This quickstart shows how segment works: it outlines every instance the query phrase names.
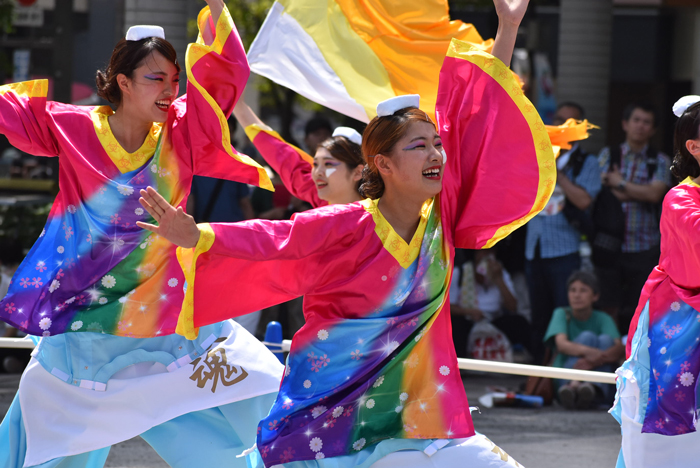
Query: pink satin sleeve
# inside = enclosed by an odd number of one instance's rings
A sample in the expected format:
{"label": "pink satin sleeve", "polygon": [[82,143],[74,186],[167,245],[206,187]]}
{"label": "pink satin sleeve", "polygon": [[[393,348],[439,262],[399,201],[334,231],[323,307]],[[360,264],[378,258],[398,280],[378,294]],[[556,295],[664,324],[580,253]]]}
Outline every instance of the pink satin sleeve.
{"label": "pink satin sleeve", "polygon": [[[312,157],[301,150],[288,143],[275,134],[259,129],[252,140],[253,143],[265,160],[280,177],[285,187],[296,197],[309,203],[314,207],[327,206],[327,202],[319,198],[317,189],[312,178]],[[250,134],[250,129],[245,131]]]}
{"label": "pink satin sleeve", "polygon": [[209,250],[200,254],[197,259],[192,282],[196,284],[193,298],[194,326],[197,327],[265,308],[312,292],[334,278],[327,273],[335,258],[345,256],[362,237],[375,228],[371,217],[362,208],[355,207],[338,216],[333,215],[338,208],[330,207],[297,214],[292,221],[253,220],[237,223],[215,223],[209,225],[214,234],[215,238]]}
{"label": "pink satin sleeve", "polygon": [[52,105],[47,100],[48,81],[44,80],[37,80],[0,86],[0,133],[4,134],[12,145],[22,151],[37,156],[58,156],[59,150],[57,142],[47,121],[51,117],[46,107]]}
{"label": "pink satin sleeve", "polygon": [[546,130],[534,107],[523,94],[511,71],[496,58],[461,41],[453,40],[441,69],[436,111],[439,132],[446,152],[446,168],[440,200],[445,228],[455,247],[473,249],[488,248],[522,226],[545,206],[553,190],[556,176],[553,151]]}

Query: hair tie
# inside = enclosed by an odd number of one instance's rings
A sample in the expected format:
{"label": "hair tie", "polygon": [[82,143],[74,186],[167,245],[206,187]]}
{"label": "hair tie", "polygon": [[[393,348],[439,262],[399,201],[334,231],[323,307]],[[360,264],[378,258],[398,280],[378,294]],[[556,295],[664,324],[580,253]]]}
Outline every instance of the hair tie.
{"label": "hair tie", "polygon": [[163,28],[159,26],[149,25],[136,25],[129,28],[126,34],[125,39],[128,41],[139,41],[148,38],[153,37],[157,37],[161,39],[165,40],[165,36]]}
{"label": "hair tie", "polygon": [[700,101],[700,96],[696,95],[689,95],[681,98],[673,105],[673,112],[676,116],[680,118],[685,112],[689,107],[695,104]]}

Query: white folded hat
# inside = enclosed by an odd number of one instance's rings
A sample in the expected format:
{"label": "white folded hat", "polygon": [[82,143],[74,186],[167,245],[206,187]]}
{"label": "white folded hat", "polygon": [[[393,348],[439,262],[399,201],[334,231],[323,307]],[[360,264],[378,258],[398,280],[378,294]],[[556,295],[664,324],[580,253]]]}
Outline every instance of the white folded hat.
{"label": "white folded hat", "polygon": [[127,41],[139,41],[146,38],[155,37],[165,39],[164,29],[160,26],[148,25],[136,25],[129,28],[127,32],[125,37]]}
{"label": "white folded hat", "polygon": [[412,94],[410,95],[405,95],[393,97],[379,103],[376,110],[379,117],[388,116],[392,115],[398,110],[410,107],[419,108],[420,96],[416,94]]}
{"label": "white folded hat", "polygon": [[334,137],[338,136],[342,136],[346,138],[352,142],[358,145],[362,145],[362,137],[359,132],[349,127],[340,126],[342,127],[337,127],[334,131],[332,135]]}
{"label": "white folded hat", "polygon": [[700,96],[694,95],[689,95],[681,98],[675,103],[673,107],[673,111],[676,116],[680,118],[685,112],[689,107],[700,101]]}

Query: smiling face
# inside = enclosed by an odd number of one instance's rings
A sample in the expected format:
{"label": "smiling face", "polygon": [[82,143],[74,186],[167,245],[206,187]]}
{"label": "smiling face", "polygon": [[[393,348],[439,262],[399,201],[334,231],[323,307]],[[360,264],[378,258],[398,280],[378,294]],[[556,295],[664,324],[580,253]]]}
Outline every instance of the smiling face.
{"label": "smiling face", "polygon": [[147,121],[156,122],[166,122],[169,107],[177,96],[179,91],[179,75],[177,67],[173,63],[158,52],[154,51],[146,57],[143,61],[133,72],[131,79],[122,74],[117,77],[122,95],[121,107],[130,115],[135,115]]}
{"label": "smiling face", "polygon": [[359,199],[357,188],[357,184],[361,178],[362,165],[351,169],[347,164],[333,157],[329,151],[323,147],[318,147],[314,159],[312,174],[313,181],[316,185],[319,197],[321,199],[329,202],[329,204],[348,203]]}
{"label": "smiling face", "polygon": [[394,146],[389,157],[382,155],[375,156],[375,162],[381,174],[387,189],[392,189],[411,198],[415,197],[424,200],[431,198],[438,194],[442,188],[442,179],[444,167],[442,142],[432,123],[423,121],[411,121],[405,133]]}

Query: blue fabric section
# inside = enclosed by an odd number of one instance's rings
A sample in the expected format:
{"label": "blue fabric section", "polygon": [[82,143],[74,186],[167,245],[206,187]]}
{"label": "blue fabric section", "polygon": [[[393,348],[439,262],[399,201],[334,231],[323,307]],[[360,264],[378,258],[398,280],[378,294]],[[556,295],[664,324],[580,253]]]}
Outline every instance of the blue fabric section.
{"label": "blue fabric section", "polygon": [[192,361],[205,350],[202,344],[212,336],[219,337],[222,326],[222,322],[200,328],[199,337],[192,341],[175,334],[159,337],[139,339],[87,332],[81,333],[70,333],[43,338],[34,356],[50,374],[57,368],[63,375],[69,376],[67,382],[74,385],[80,385],[80,380],[86,380],[107,383],[111,376],[125,367],[142,362],[159,362],[166,366],[185,356],[190,356]]}
{"label": "blue fabric section", "polygon": [[[541,258],[553,258],[578,253],[581,234],[569,224],[564,214],[561,212],[552,216],[537,215],[527,223],[526,248],[526,258],[531,261],[535,256],[535,249],[538,242],[540,242]],[[573,167],[565,170],[566,176],[588,192],[593,200],[601,189],[600,169],[596,157],[592,155],[588,155],[578,176],[573,179]]]}
{"label": "blue fabric section", "polygon": [[[0,427],[0,468],[23,468],[26,450],[26,437],[18,395],[17,393]],[[91,452],[68,457],[61,457],[31,468],[99,468],[103,467],[110,451],[110,446]]]}
{"label": "blue fabric section", "polygon": [[648,347],[649,307],[648,301],[639,317],[638,325],[634,335],[631,347],[631,355],[623,364],[618,371],[618,376],[616,384],[618,394],[614,405],[609,413],[621,424],[621,405],[619,401],[619,395],[626,385],[627,379],[624,375],[625,371],[631,371],[638,385],[640,392],[639,405],[639,414],[644,416],[648,404],[650,369],[650,360]]}
{"label": "blue fabric section", "polygon": [[236,457],[255,444],[257,423],[266,416],[276,397],[276,392],[214,408],[186,414],[150,429],[141,435],[172,468],[211,467],[221,467],[246,468],[246,457]]}

